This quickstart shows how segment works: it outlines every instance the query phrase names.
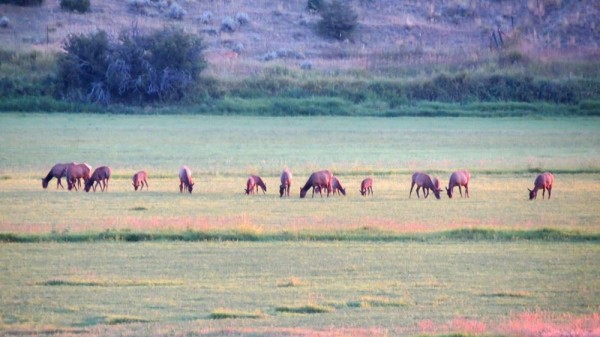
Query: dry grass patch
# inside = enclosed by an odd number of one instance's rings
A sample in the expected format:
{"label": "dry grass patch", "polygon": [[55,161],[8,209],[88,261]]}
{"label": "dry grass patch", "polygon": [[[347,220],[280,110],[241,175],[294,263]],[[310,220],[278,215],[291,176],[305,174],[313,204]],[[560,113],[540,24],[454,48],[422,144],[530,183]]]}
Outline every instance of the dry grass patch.
{"label": "dry grass patch", "polygon": [[277,283],[277,287],[283,287],[281,288],[290,287],[300,287],[305,286],[308,284],[304,281],[303,281],[297,277],[292,277],[288,279],[279,280]]}

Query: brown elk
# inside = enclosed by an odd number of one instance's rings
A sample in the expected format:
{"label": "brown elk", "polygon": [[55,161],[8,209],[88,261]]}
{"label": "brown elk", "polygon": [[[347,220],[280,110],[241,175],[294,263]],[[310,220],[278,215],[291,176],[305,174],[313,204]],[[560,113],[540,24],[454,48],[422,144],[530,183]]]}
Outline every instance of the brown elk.
{"label": "brown elk", "polygon": [[360,192],[362,196],[367,196],[368,194],[373,195],[372,184],[373,186],[373,179],[369,177],[367,178],[365,178],[361,183],[361,187]]}
{"label": "brown elk", "polygon": [[92,187],[95,193],[97,185],[101,186],[100,187],[102,192],[108,191],[108,184],[111,174],[111,169],[106,166],[102,166],[95,169],[92,175],[85,183],[85,191],[88,192]]}
{"label": "brown elk", "polygon": [[82,178],[85,184],[90,177],[90,170],[91,172],[90,166],[86,164],[81,164],[73,163],[68,165],[66,172],[66,176],[67,180],[68,188],[69,191],[73,189],[77,190],[78,188],[76,185]]}
{"label": "brown elk", "polygon": [[194,184],[192,180],[192,177],[190,169],[186,166],[182,166],[180,169],[179,174],[180,184],[179,186],[180,190],[180,194],[181,192],[182,194],[184,186],[189,191],[187,192],[192,193],[193,188]]}
{"label": "brown elk", "polygon": [[254,191],[256,186],[256,182],[253,177],[254,176],[249,176],[247,180],[246,185],[245,193],[249,195],[250,194],[254,194]]}
{"label": "brown elk", "polygon": [[465,196],[469,199],[469,194],[468,185],[470,181],[471,177],[470,173],[465,170],[457,171],[452,173],[449,180],[449,184],[446,189],[448,197],[452,199],[454,187],[458,186],[461,197],[463,197],[461,187],[464,186],[465,188]]}
{"label": "brown elk", "polygon": [[537,193],[539,189],[543,189],[543,199],[544,199],[546,189],[548,192],[548,199],[550,199],[551,195],[552,186],[554,181],[554,175],[550,172],[545,172],[539,175],[538,175],[534,183],[534,190],[529,189],[529,199],[531,200],[537,198]]}
{"label": "brown elk", "polygon": [[280,180],[281,184],[280,185],[280,196],[281,198],[284,194],[288,197],[289,197],[292,179],[292,174],[290,170],[285,168],[281,175]]}
{"label": "brown elk", "polygon": [[332,179],[332,183],[333,195],[338,194],[346,195],[346,191],[339,180],[336,176],[333,176]]}
{"label": "brown elk", "polygon": [[45,178],[42,178],[42,185],[44,189],[46,189],[50,180],[53,178],[57,178],[57,190],[59,186],[63,188],[64,190],[64,187],[61,182],[62,177],[66,177],[66,173],[67,169],[70,164],[71,163],[57,163],[50,170]]}
{"label": "brown elk", "polygon": [[249,176],[252,177],[255,183],[256,192],[257,194],[260,186],[261,190],[262,188],[263,194],[265,194],[267,190],[267,186],[266,185],[263,181],[261,177],[257,175],[253,175]]}
{"label": "brown elk", "polygon": [[136,192],[137,191],[139,186],[140,190],[141,191],[142,191],[145,184],[147,191],[148,189],[148,184],[147,179],[148,175],[146,171],[142,170],[134,174],[132,178],[133,181],[132,184]]}
{"label": "brown elk", "polygon": [[311,188],[313,188],[313,199],[314,197],[314,193],[316,188],[320,188],[318,190],[322,198],[322,189],[327,189],[327,197],[332,190],[332,179],[333,175],[331,171],[327,170],[323,170],[316,172],[312,173],[304,186],[300,190],[300,198],[305,198],[307,191]]}
{"label": "brown elk", "polygon": [[422,188],[424,198],[427,198],[429,194],[429,190],[432,190],[436,198],[436,199],[440,199],[440,195],[439,182],[437,187],[429,175],[421,172],[415,172],[412,177],[411,187],[409,195],[409,199],[411,197],[414,186],[417,185],[416,191],[418,198],[420,198],[419,193],[419,189]]}

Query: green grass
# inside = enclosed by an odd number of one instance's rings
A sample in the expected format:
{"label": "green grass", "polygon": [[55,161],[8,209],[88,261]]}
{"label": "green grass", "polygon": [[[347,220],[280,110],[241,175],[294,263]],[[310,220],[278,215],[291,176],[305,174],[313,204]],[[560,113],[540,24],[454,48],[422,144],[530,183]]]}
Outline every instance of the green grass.
{"label": "green grass", "polygon": [[[172,240],[185,241],[228,240],[232,241],[349,240],[523,240],[575,241],[596,240],[600,218],[597,212],[600,164],[600,121],[596,118],[433,119],[421,118],[384,119],[374,118],[288,118],[203,116],[40,115],[0,114],[0,134],[4,143],[0,150],[0,176],[11,177],[0,181],[1,232],[5,241],[89,241],[108,240],[127,241]],[[44,191],[39,182],[55,162],[86,161],[93,166],[108,165],[114,170],[108,193],[68,192],[56,189],[54,179]],[[443,200],[408,198],[412,171],[426,171],[437,176],[445,186],[451,171],[467,167],[473,174],[470,199]],[[329,167],[349,190],[346,197],[298,199],[298,190],[311,172]],[[557,177],[551,200],[527,201],[527,188],[531,188],[537,173],[550,169]],[[247,196],[242,192],[246,179],[251,172],[263,176],[269,189],[266,195]],[[192,195],[179,193],[177,171],[183,163],[192,169],[196,187]],[[291,198],[280,199],[277,190],[281,170],[287,165],[294,173]],[[149,171],[150,191],[133,192],[130,177],[141,168]],[[374,178],[374,197],[362,198],[358,192],[360,182],[366,175]]]}
{"label": "green grass", "polygon": [[222,319],[258,319],[266,317],[262,312],[258,311],[250,312],[244,312],[227,309],[218,309],[211,312],[208,317],[211,319],[219,320]]}
{"label": "green grass", "polygon": [[[5,271],[0,274],[1,322],[0,331],[34,332],[46,326],[60,331],[82,327],[84,335],[98,333],[109,336],[149,329],[158,335],[197,332],[200,325],[206,335],[230,328],[229,333],[243,336],[279,334],[293,335],[291,328],[335,332],[375,329],[388,332],[388,336],[404,335],[412,330],[417,335],[425,323],[439,328],[438,333],[468,333],[463,330],[446,330],[442,327],[463,319],[486,325],[485,334],[511,334],[505,330],[520,313],[538,315],[544,312],[565,319],[590,315],[595,312],[600,295],[600,275],[595,262],[600,256],[600,247],[594,243],[502,242],[454,242],[439,243],[403,242],[230,242],[76,243],[0,244],[0,263]],[[279,287],[281,280],[294,277],[307,284],[300,287]],[[83,283],[137,284],[135,286],[83,286]],[[44,284],[50,280],[69,281],[62,285]],[[172,283],[172,286],[155,286],[155,280]]]}
{"label": "green grass", "polygon": [[[519,335],[521,322],[537,322],[537,327],[568,333],[581,326],[595,328],[600,285],[597,264],[599,257],[600,120],[595,117],[460,118],[266,117],[166,115],[154,116],[52,114],[0,114],[0,124],[0,203],[0,334],[40,335],[56,333],[89,335],[195,335],[266,336],[322,335],[379,336],[458,334],[471,335]],[[39,182],[54,163],[75,160],[114,168],[108,193],[58,191],[53,180],[45,191]],[[469,199],[408,199],[411,173],[422,169],[438,176],[444,186],[451,172],[466,167],[473,172]],[[346,197],[298,199],[298,189],[312,171],[330,167],[348,189]],[[531,188],[537,173],[549,169],[557,176],[551,200],[527,201],[527,188]],[[182,163],[191,166],[196,186],[193,194],[179,194],[177,172]],[[268,193],[248,196],[242,192],[248,174],[258,173],[267,181]],[[294,173],[291,198],[280,199],[277,191],[280,171],[287,165]],[[150,191],[133,192],[130,177],[140,169],[149,170]],[[358,184],[366,175],[374,177],[374,197],[359,196]],[[317,308],[328,312],[307,314]]]}

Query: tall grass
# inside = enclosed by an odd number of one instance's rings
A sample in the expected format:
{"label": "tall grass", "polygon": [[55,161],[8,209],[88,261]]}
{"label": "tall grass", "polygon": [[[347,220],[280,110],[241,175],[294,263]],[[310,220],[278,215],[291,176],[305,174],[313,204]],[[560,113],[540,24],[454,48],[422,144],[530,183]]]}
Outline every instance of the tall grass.
{"label": "tall grass", "polygon": [[55,56],[47,53],[33,52],[17,52],[0,50],[0,95],[5,97],[0,104],[0,111],[39,112],[81,112],[143,114],[152,113],[176,113],[261,115],[268,116],[394,116],[464,116],[497,117],[533,115],[600,115],[596,102],[600,99],[600,83],[594,62],[561,64],[567,70],[559,72],[559,66],[536,62],[501,67],[484,62],[473,68],[466,69],[441,66],[438,72],[426,73],[418,70],[407,76],[396,73],[379,74],[366,71],[306,72],[280,65],[261,67],[258,74],[246,76],[202,78],[191,93],[176,105],[116,106],[103,106],[64,102],[57,86]]}

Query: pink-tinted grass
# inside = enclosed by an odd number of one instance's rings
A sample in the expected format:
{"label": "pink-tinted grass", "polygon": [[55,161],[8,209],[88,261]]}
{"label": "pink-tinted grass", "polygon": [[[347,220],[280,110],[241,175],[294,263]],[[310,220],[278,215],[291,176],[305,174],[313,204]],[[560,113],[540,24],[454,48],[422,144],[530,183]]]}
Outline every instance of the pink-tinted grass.
{"label": "pink-tinted grass", "polygon": [[430,320],[424,320],[419,322],[416,329],[419,334],[429,335],[450,334],[482,335],[497,334],[509,336],[530,337],[587,337],[600,336],[600,313],[595,313],[584,315],[576,315],[568,313],[558,314],[541,311],[534,312],[524,312],[513,315],[507,320],[496,323],[488,323],[473,319],[458,317],[448,323],[438,324]]}

